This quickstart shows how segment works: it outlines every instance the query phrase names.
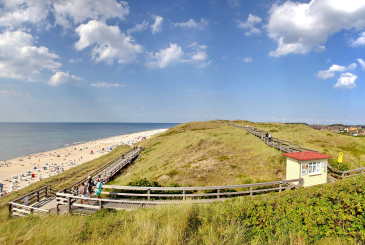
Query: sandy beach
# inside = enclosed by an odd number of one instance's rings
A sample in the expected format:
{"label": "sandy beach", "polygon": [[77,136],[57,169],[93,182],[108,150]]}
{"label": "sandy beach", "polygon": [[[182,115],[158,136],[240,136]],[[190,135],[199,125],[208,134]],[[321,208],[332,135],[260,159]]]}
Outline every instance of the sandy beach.
{"label": "sandy beach", "polygon": [[[153,130],[147,131],[124,135],[115,136],[73,145],[58,149],[45,152],[41,152],[4,161],[0,163],[0,180],[4,186],[3,190],[0,194],[4,194],[4,192],[11,192],[14,177],[16,177],[16,186],[15,190],[21,189],[25,186],[45,178],[64,172],[71,168],[99,157],[105,154],[118,145],[131,145],[144,139],[167,130],[168,129],[157,129]],[[20,177],[23,173],[24,177]]]}

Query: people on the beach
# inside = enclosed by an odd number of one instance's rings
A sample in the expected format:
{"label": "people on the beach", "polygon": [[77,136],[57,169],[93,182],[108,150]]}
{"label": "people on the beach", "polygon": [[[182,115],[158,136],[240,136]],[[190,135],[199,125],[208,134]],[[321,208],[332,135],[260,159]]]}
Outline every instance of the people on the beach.
{"label": "people on the beach", "polygon": [[100,179],[98,179],[100,178],[96,179],[96,183],[97,183],[95,187],[94,185],[95,192],[97,196],[97,198],[102,198],[100,197],[102,189],[102,185]]}

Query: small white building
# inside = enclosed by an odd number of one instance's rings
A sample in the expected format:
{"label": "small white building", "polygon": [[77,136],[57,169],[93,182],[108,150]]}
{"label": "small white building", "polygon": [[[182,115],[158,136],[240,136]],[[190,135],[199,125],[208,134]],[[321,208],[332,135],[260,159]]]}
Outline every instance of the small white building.
{"label": "small white building", "polygon": [[306,152],[285,153],[284,156],[287,156],[286,175],[287,180],[300,178],[304,179],[304,187],[310,186],[327,183],[327,169],[328,159],[333,157],[331,156],[311,151],[304,151]]}

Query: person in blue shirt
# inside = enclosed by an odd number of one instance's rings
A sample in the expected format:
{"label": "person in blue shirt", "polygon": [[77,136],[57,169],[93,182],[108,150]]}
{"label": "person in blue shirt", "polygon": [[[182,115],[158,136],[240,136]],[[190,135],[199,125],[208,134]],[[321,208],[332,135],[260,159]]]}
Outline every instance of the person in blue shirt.
{"label": "person in blue shirt", "polygon": [[97,196],[97,198],[102,198],[100,197],[102,189],[102,185],[99,178],[96,180],[97,185],[96,183],[96,186],[94,186],[95,192]]}

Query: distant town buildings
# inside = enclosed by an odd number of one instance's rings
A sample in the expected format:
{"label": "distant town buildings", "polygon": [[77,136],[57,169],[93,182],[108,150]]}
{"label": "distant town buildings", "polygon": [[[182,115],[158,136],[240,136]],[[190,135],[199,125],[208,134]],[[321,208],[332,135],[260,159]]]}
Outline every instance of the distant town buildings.
{"label": "distant town buildings", "polygon": [[365,136],[365,126],[363,125],[307,125],[310,127],[317,130],[321,130],[336,133],[345,133],[352,136]]}

